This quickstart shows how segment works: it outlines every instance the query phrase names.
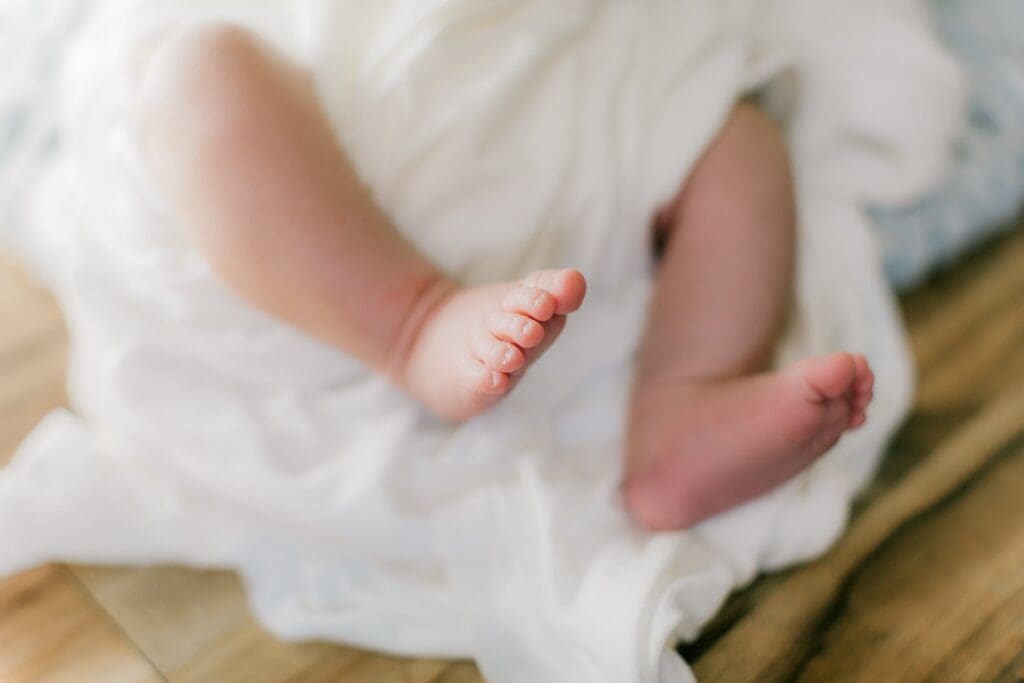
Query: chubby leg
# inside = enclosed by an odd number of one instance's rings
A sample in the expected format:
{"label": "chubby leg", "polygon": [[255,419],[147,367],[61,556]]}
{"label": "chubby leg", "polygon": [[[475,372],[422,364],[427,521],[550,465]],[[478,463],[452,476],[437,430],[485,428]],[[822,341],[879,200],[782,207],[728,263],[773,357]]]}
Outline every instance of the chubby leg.
{"label": "chubby leg", "polygon": [[138,102],[138,128],[145,157],[159,185],[168,194],[189,236],[222,280],[248,302],[350,353],[393,380],[443,418],[462,419],[484,410],[503,395],[532,361],[559,334],[567,315],[580,306],[586,289],[582,275],[573,269],[528,274],[522,281],[474,289],[460,288],[403,239],[360,181],[321,108],[309,74],[244,29],[223,23],[180,28],[154,47],[141,73]]}
{"label": "chubby leg", "polygon": [[682,528],[765,492],[794,475],[831,447],[845,430],[862,424],[874,381],[864,357],[841,353],[808,360],[776,373],[766,373],[787,312],[794,268],[794,197],[787,156],[780,131],[758,108],[746,103],[738,105],[678,196],[657,219],[667,232],[633,396],[624,491],[627,507],[639,522],[652,529]]}

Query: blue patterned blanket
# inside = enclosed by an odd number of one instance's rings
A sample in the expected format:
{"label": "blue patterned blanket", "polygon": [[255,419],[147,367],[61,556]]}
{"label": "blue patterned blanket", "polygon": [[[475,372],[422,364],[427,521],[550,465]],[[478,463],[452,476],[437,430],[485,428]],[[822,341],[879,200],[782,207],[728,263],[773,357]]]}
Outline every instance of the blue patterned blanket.
{"label": "blue patterned blanket", "polygon": [[939,265],[949,263],[966,249],[994,233],[1010,228],[1024,201],[1024,3],[1019,0],[929,0],[937,27],[968,73],[969,95],[967,126],[955,150],[955,163],[943,183],[917,202],[897,209],[871,209],[885,253],[887,272],[895,285],[904,288],[917,282]]}

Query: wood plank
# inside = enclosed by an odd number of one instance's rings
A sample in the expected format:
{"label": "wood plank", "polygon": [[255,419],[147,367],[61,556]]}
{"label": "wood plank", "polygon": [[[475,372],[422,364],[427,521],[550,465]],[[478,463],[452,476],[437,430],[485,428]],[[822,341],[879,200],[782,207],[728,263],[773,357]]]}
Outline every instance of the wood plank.
{"label": "wood plank", "polygon": [[[1018,447],[949,500],[907,526],[854,575],[828,617],[831,623],[796,679],[805,683],[820,681],[921,681],[958,670],[955,680],[990,680],[1024,648],[1024,611],[1020,611],[1024,588],[1024,447]],[[991,621],[1002,609],[1005,631],[995,633]]]}
{"label": "wood plank", "polygon": [[89,598],[79,585],[63,568],[51,566],[24,573],[0,583],[0,681],[7,683],[78,683],[82,681],[103,681],[107,683],[147,683],[164,680],[123,634]]}
{"label": "wood plank", "polygon": [[350,649],[338,647],[343,653],[335,659],[329,655],[334,646],[315,643],[291,644],[274,637],[248,619],[244,624],[231,630],[225,637],[200,652],[186,664],[165,674],[170,681],[185,683],[203,683],[207,681],[222,681],[226,683],[273,683],[292,680],[304,680],[304,672],[313,671],[319,663],[325,666],[336,665],[337,670],[343,670],[362,655]]}
{"label": "wood plank", "polygon": [[903,297],[902,308],[918,368],[925,375],[951,355],[955,355],[980,326],[995,317],[994,312],[1016,298],[1016,293],[1024,289],[1024,223],[1017,230],[988,245],[962,262],[954,269],[937,274],[923,286]]}
{"label": "wood plank", "polygon": [[871,556],[872,552],[912,519],[947,497],[1024,432],[1024,383],[1005,392],[942,444],[931,457],[909,473],[900,485],[883,495],[857,518],[847,533],[831,552],[822,559],[792,572],[759,601],[755,607],[694,664],[700,681],[772,681],[788,679],[809,654],[815,642],[815,632],[838,597],[847,577]]}
{"label": "wood plank", "polygon": [[[321,682],[334,681],[338,683],[362,683],[366,681],[385,681],[391,683],[433,683],[451,666],[450,662],[437,660],[399,659],[373,655],[359,660],[352,666],[346,669],[337,678],[320,678]],[[303,676],[302,681],[308,680]]]}
{"label": "wood plank", "polygon": [[60,311],[52,298],[30,280],[26,274],[0,253],[0,376],[3,380],[0,384],[0,466],[6,464],[17,446],[28,432],[46,413],[65,402],[64,383],[67,343]]}
{"label": "wood plank", "polygon": [[939,682],[956,683],[966,681],[993,681],[1007,675],[1018,682],[1024,679],[1024,599],[1024,589],[1018,588],[1014,593],[1010,594],[998,608],[989,614],[987,620],[974,633],[943,661],[932,677]]}
{"label": "wood plank", "polygon": [[363,655],[360,651],[333,645],[286,643],[265,632],[250,615],[238,578],[227,572],[199,571],[168,567],[125,569],[74,567],[75,572],[99,602],[134,640],[137,645],[168,679],[174,681],[284,681],[316,665],[344,667]]}
{"label": "wood plank", "polygon": [[65,397],[63,381],[59,379],[41,377],[39,385],[24,393],[19,402],[0,411],[0,467],[6,465],[18,446],[33,427],[47,414],[64,403]]}
{"label": "wood plank", "polygon": [[[432,680],[451,664],[447,662],[409,660],[384,657],[353,648],[327,643],[290,643],[281,641],[261,628],[252,617],[237,578],[229,572],[200,571],[169,567],[122,569],[75,566],[72,570],[125,632],[130,633],[137,646],[169,681],[200,683],[204,681],[243,682],[379,680],[411,682]],[[364,675],[378,678],[357,678]]]}
{"label": "wood plank", "polygon": [[477,667],[471,663],[466,662],[453,665],[436,679],[436,683],[483,683],[483,679]]}
{"label": "wood plank", "polygon": [[939,410],[967,402],[976,405],[1002,388],[1011,371],[1024,367],[1024,356],[1017,353],[1024,345],[1024,232],[1023,225],[1021,230],[1000,242],[1001,249],[986,256],[970,278],[955,279],[957,286],[946,285],[949,290],[940,307],[930,301],[922,312],[923,303],[912,298],[905,305],[907,319],[916,321],[909,327],[911,342],[921,375],[915,410],[924,412]]}
{"label": "wood plank", "polygon": [[94,598],[133,640],[142,652],[166,675],[186,666],[248,626],[250,617],[239,583],[233,574],[227,572],[199,571],[171,567],[119,568],[74,566],[70,568]]}
{"label": "wood plank", "polygon": [[33,282],[28,273],[18,265],[12,257],[0,249],[0,315],[5,316],[12,311],[21,313],[31,306],[33,301],[48,298],[43,289]]}

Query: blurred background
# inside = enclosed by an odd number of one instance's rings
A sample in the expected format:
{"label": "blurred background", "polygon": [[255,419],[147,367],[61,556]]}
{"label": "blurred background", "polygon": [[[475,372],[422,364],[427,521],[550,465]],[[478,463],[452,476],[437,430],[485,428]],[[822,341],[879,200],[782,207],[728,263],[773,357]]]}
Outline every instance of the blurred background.
{"label": "blurred background", "polygon": [[[1003,680],[1024,681],[1024,392],[1024,125],[1024,4],[1018,0],[931,0],[928,4],[937,29],[968,75],[970,103],[950,170],[942,184],[910,206],[870,209],[890,282],[898,290],[921,380],[914,412],[896,440],[876,482],[860,500],[849,532],[833,553],[807,567],[763,578],[733,597],[700,640],[683,648],[702,680]],[[284,644],[263,632],[248,613],[236,580],[228,574],[169,568],[128,569],[49,566],[0,581],[0,681],[249,681],[328,680],[479,681],[473,665],[391,659],[329,644]],[[46,291],[18,265],[17,234],[24,224],[22,199],[46,159],[61,143],[54,118],[54,81],[67,42],[90,9],[86,0],[51,2],[0,0],[0,248],[0,327],[0,464],[5,463],[37,421],[62,402],[66,340],[60,312]],[[784,637],[791,653],[770,668],[731,668],[759,648],[777,648]]]}

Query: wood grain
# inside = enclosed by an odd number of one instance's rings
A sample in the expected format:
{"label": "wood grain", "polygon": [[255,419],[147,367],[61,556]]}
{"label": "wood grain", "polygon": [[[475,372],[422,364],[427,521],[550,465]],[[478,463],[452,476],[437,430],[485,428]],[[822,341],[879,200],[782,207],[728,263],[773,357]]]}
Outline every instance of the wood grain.
{"label": "wood grain", "polygon": [[0,584],[0,680],[15,683],[22,681],[37,683],[79,683],[83,681],[109,681],[113,683],[144,683],[163,680],[157,671],[137,650],[128,636],[119,630],[93,602],[89,596],[65,569],[58,567],[44,567],[12,578]]}
{"label": "wood grain", "polygon": [[[913,415],[895,440],[879,474],[857,504],[850,530],[830,553],[814,563],[760,579],[732,597],[698,641],[682,646],[702,681],[1024,681],[1024,231],[1017,231],[904,298],[903,306],[922,380]],[[162,681],[187,682],[370,681],[420,683],[476,683],[482,679],[473,664],[398,659],[332,644],[283,642],[264,631],[252,618],[233,574],[162,567],[114,568],[49,566],[0,581],[0,681],[14,683],[45,681]],[[49,410],[63,402],[63,362],[66,346],[59,312],[51,299],[9,263],[0,260],[0,459],[4,463],[24,435]]]}
{"label": "wood grain", "polygon": [[852,576],[830,617],[834,621],[823,635],[814,655],[801,667],[799,681],[879,681],[888,676],[898,680],[922,680],[941,674],[952,680],[990,680],[998,675],[1000,667],[1024,648],[1024,620],[1020,608],[1024,593],[1024,513],[1020,492],[1024,491],[1024,446],[1005,453],[975,479],[931,512],[905,527],[857,574]]}
{"label": "wood grain", "polygon": [[[989,460],[1002,454],[1004,448],[1024,440],[1024,384],[998,397],[992,404],[940,445],[936,452],[909,474],[900,485],[878,499],[858,517],[844,537],[826,557],[794,572],[771,592],[703,657],[695,665],[700,681],[786,681],[809,655],[815,641],[812,636],[821,627],[829,608],[836,603],[849,577],[900,529],[919,515],[936,506],[972,478]],[[1019,503],[1019,498],[1003,514],[1011,514]]]}

